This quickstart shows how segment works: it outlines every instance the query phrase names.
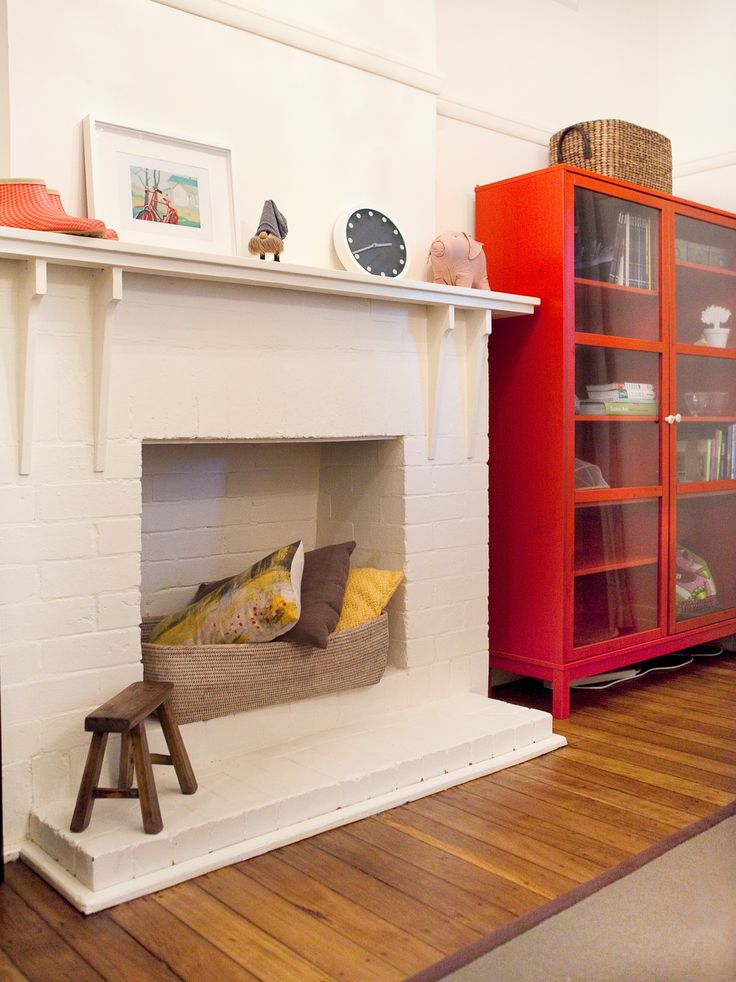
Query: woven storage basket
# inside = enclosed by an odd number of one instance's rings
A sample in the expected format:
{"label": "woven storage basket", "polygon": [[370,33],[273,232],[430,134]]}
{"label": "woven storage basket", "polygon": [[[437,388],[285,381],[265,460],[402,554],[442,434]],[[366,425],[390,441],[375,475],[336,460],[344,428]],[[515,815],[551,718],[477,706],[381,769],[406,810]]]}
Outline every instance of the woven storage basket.
{"label": "woven storage basket", "polygon": [[681,615],[698,616],[713,612],[719,609],[719,599],[716,595],[698,600],[677,600],[676,605],[676,617],[683,617]]}
{"label": "woven storage basket", "polygon": [[584,122],[567,127],[552,136],[549,143],[549,164],[565,163],[601,174],[668,193],[672,193],[672,160],[670,140],[659,133],[622,120],[605,119]]}
{"label": "woven storage basket", "polygon": [[255,708],[378,683],[385,672],[388,654],[388,616],[384,612],[380,617],[343,632],[331,635],[325,650],[283,641],[254,644],[172,646],[153,644],[146,641],[159,619],[145,619],[141,628],[144,679],[150,681],[170,681],[175,683],[169,704],[178,723],[185,723],[228,715]]}

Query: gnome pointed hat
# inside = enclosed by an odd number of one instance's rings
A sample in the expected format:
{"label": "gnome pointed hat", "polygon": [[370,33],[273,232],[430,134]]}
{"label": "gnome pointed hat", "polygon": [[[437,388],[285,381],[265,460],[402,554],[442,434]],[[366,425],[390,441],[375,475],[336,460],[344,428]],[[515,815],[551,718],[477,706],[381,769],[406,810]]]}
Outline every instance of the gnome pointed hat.
{"label": "gnome pointed hat", "polygon": [[267,199],[264,204],[259,225],[256,231],[256,235],[263,231],[270,232],[283,240],[288,232],[288,225],[285,217],[279,210],[273,200]]}

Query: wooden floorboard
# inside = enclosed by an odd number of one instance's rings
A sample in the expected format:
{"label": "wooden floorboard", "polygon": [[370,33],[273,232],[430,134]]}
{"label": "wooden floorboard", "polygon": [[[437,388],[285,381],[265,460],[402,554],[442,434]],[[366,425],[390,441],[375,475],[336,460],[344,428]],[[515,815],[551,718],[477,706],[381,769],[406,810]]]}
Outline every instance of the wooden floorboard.
{"label": "wooden floorboard", "polygon": [[[723,656],[598,692],[572,692],[572,717],[554,724],[570,746],[534,760],[89,917],[81,916],[25,866],[10,863],[0,894],[0,980],[74,980],[250,980],[309,982],[320,980],[398,981],[707,815],[736,797],[736,656]],[[549,710],[551,694],[539,683],[525,680],[495,691],[496,698]]]}

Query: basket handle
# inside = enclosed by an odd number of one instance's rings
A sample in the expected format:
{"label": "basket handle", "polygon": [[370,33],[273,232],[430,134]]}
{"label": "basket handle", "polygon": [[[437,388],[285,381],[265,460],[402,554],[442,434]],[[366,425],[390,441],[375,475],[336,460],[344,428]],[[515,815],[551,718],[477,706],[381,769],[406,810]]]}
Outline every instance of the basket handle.
{"label": "basket handle", "polygon": [[584,153],[584,159],[591,159],[592,153],[588,136],[580,125],[572,125],[564,129],[560,135],[557,142],[557,163],[564,163],[562,151],[562,145],[565,138],[570,132],[575,131],[581,135],[583,141]]}

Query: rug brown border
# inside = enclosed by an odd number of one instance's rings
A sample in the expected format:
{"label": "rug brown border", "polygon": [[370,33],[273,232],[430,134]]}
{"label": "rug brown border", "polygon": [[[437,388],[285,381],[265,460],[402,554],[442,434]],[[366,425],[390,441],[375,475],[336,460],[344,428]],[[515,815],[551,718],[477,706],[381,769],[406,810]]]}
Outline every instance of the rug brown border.
{"label": "rug brown border", "polygon": [[467,946],[408,978],[406,982],[435,982],[516,938],[540,924],[639,869],[678,846],[726,820],[736,814],[736,800],[705,817],[674,833],[640,853],[630,857],[603,873],[493,931]]}

